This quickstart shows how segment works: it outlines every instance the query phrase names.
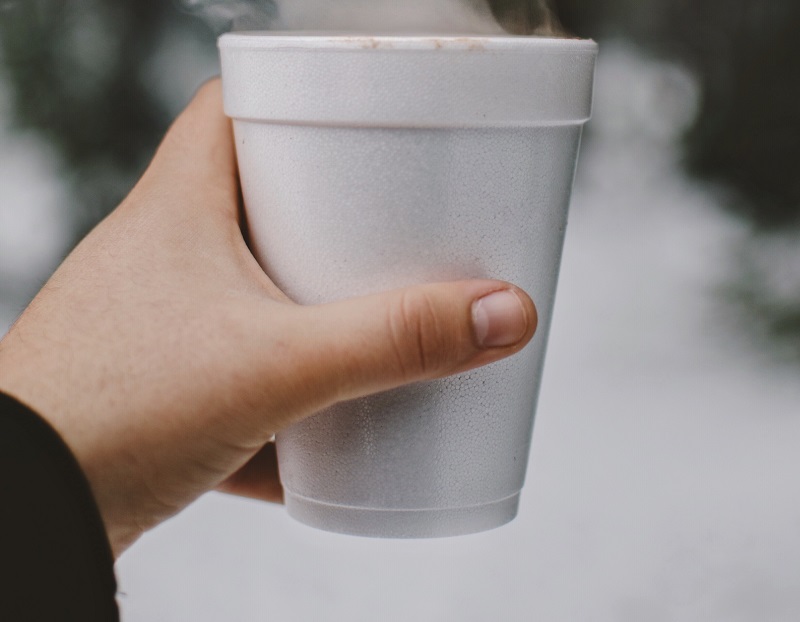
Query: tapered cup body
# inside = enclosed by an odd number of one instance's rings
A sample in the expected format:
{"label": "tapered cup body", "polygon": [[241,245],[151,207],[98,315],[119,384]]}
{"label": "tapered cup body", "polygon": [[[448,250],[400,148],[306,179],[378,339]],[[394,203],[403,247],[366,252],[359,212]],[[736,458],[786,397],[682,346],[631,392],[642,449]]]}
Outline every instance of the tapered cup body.
{"label": "tapered cup body", "polygon": [[590,115],[596,45],[589,41],[522,37],[344,36],[239,33],[220,38],[225,109],[233,122],[249,234],[257,260],[277,285],[298,304],[320,304],[419,283],[476,278],[504,279],[525,289],[536,302],[540,322],[535,338],[522,352],[504,361],[447,379],[420,383],[337,405],[278,434],[279,468],[289,513],[302,522],[331,531],[377,537],[441,537],[476,532],[502,525],[515,517],[525,474],[582,128]]}

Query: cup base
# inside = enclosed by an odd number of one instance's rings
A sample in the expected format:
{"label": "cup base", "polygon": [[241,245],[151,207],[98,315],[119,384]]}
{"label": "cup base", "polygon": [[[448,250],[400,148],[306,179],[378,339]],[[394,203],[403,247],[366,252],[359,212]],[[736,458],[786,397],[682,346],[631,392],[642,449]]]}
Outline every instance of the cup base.
{"label": "cup base", "polygon": [[459,508],[418,510],[385,510],[333,505],[298,496],[286,491],[285,503],[290,516],[296,520],[309,526],[326,531],[349,535],[378,538],[413,539],[450,537],[487,531],[501,526],[514,519],[518,511],[519,493],[489,504]]}

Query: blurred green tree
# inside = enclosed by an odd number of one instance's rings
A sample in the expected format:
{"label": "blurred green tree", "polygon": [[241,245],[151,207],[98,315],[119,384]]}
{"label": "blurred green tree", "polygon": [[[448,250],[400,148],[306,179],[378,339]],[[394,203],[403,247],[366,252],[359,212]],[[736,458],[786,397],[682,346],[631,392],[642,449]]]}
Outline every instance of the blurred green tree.
{"label": "blurred green tree", "polygon": [[800,105],[800,57],[795,50],[800,24],[800,2],[793,0],[622,0],[598,3],[587,0],[556,0],[562,21],[568,29],[581,36],[628,38],[656,55],[679,60],[689,66],[699,78],[701,98],[697,119],[686,137],[686,162],[690,171],[704,179],[721,183],[736,192],[728,207],[747,218],[760,230],[800,225]]}
{"label": "blurred green tree", "polygon": [[83,0],[79,2],[62,2],[58,0],[26,0],[22,2],[0,2],[0,67],[11,88],[9,94],[14,112],[13,127],[39,132],[55,147],[62,163],[64,175],[74,194],[73,223],[76,240],[119,203],[141,173],[170,121],[170,114],[155,96],[145,77],[145,67],[152,59],[162,33],[170,29],[193,29],[195,35],[214,43],[210,31],[179,9],[179,4],[162,0]]}

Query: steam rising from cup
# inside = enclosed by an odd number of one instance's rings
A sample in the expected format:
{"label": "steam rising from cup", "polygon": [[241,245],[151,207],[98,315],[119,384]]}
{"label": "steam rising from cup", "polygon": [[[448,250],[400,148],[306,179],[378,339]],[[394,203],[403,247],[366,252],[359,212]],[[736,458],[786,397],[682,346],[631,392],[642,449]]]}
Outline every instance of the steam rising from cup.
{"label": "steam rising from cup", "polygon": [[549,0],[184,0],[188,9],[203,14],[218,31],[273,29],[291,31],[310,30],[314,31],[424,34],[428,33],[494,35],[506,32],[523,35],[564,36]]}

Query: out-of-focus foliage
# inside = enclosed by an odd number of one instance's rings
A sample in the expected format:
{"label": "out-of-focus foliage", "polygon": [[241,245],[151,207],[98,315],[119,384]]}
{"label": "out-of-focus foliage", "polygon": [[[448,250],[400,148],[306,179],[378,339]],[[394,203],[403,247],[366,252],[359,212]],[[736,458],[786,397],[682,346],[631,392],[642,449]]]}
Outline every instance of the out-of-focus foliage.
{"label": "out-of-focus foliage", "polygon": [[145,74],[164,32],[193,28],[213,45],[211,33],[195,19],[179,10],[178,4],[165,0],[82,0],[78,2],[63,2],[59,0],[24,0],[16,2],[0,2],[0,68],[10,87],[9,94],[15,116],[11,121],[15,127],[38,131],[54,146],[61,157],[65,177],[70,183],[75,195],[74,223],[76,239],[121,200],[142,171],[170,120],[169,113],[154,95]]}
{"label": "out-of-focus foliage", "polygon": [[733,206],[763,227],[772,228],[800,221],[800,56],[797,52],[797,42],[800,31],[800,2],[792,0],[763,2],[729,1],[710,2],[701,22],[710,24],[707,35],[697,34],[691,60],[704,85],[704,95],[697,123],[688,138],[691,168],[700,174],[723,181],[739,190],[742,196]]}
{"label": "out-of-focus foliage", "polygon": [[686,138],[687,163],[691,171],[704,178],[720,182],[735,190],[739,197],[730,201],[730,207],[749,218],[759,228],[768,229],[800,223],[800,55],[796,52],[800,29],[800,2],[793,0],[622,0],[598,3],[591,0],[558,0],[559,11],[566,26],[581,36],[618,36],[630,38],[655,53],[680,60],[692,68],[699,77],[702,95],[698,118]]}

